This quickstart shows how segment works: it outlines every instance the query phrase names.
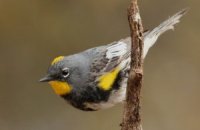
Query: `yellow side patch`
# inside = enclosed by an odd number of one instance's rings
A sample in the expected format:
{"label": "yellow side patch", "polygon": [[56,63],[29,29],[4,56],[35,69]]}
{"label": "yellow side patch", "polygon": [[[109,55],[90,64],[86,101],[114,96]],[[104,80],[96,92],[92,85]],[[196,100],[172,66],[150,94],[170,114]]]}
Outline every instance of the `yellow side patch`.
{"label": "yellow side patch", "polygon": [[112,86],[115,81],[115,79],[116,79],[119,72],[120,71],[119,68],[115,68],[114,70],[105,74],[100,77],[100,79],[99,84],[98,84],[100,88],[104,90],[108,90],[111,89]]}
{"label": "yellow side patch", "polygon": [[64,59],[64,56],[60,56],[56,57],[52,62],[51,65],[53,65]]}
{"label": "yellow side patch", "polygon": [[68,83],[59,81],[50,81],[49,83],[53,89],[56,94],[59,95],[65,95],[70,93],[72,89],[72,88]]}

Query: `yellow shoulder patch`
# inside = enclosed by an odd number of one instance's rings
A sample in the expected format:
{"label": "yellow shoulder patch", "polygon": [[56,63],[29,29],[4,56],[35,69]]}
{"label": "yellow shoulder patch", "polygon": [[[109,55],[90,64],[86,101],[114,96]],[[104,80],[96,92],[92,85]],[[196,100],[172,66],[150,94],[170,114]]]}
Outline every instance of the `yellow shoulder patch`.
{"label": "yellow shoulder patch", "polygon": [[115,81],[115,80],[117,77],[117,76],[120,71],[120,69],[119,68],[115,68],[114,70],[105,74],[101,76],[99,82],[98,86],[102,89],[105,90],[107,90],[111,89],[112,86]]}
{"label": "yellow shoulder patch", "polygon": [[64,56],[60,56],[56,57],[52,62],[51,65],[53,65],[64,59]]}

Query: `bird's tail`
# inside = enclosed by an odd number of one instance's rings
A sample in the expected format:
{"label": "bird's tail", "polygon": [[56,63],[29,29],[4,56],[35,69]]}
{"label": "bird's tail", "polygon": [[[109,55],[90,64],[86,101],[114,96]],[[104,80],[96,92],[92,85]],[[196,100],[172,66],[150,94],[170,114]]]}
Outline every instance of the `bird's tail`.
{"label": "bird's tail", "polygon": [[168,30],[172,29],[172,30],[174,29],[174,25],[180,22],[180,18],[185,14],[188,12],[188,8],[187,8],[185,9],[184,9],[180,11],[168,19],[163,22],[158,26],[152,30],[145,33],[144,36],[144,48],[143,57],[145,57],[148,52],[149,49],[154,45],[157,40],[159,36]]}

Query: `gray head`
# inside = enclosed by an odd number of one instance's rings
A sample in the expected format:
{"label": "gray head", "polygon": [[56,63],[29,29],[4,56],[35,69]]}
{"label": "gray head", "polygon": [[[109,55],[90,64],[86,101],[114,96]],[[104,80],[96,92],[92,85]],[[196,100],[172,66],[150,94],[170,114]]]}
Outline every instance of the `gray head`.
{"label": "gray head", "polygon": [[87,59],[80,55],[73,55],[69,56],[60,56],[55,58],[52,62],[47,72],[47,75],[39,81],[42,82],[47,82],[51,85],[54,90],[56,94],[61,95],[65,95],[71,93],[72,90],[75,89],[81,88],[80,86],[84,84],[84,83],[87,79],[88,76],[87,75],[88,70],[87,70],[89,66],[88,67]]}

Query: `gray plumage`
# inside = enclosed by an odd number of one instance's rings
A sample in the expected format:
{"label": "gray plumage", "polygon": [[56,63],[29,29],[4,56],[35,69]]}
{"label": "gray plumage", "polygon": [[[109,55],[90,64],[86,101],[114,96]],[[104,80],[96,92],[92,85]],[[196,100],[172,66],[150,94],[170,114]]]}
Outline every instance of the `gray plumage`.
{"label": "gray plumage", "polygon": [[[118,41],[113,42],[110,44],[89,49],[85,51],[69,56],[65,56],[65,58],[54,65],[50,66],[48,72],[48,76],[51,77],[51,80],[56,80],[66,82],[70,84],[73,88],[72,92],[66,95],[62,95],[62,97],[75,107],[82,110],[97,110],[110,107],[118,103],[122,102],[125,98],[126,89],[127,83],[127,73],[130,67],[130,58],[131,40],[129,36],[128,38],[122,39]],[[187,9],[184,9],[168,19],[152,30],[144,33],[144,46],[143,59],[147,55],[148,51],[154,44],[160,35],[167,31],[167,30],[174,29],[174,25],[178,23],[180,19],[187,11]],[[115,82],[113,84],[112,88],[107,91],[103,90],[98,86],[99,78],[100,77],[108,72],[109,72],[116,68],[117,66],[120,70]],[[62,76],[62,70],[65,68],[69,68],[69,75],[67,78]]]}

